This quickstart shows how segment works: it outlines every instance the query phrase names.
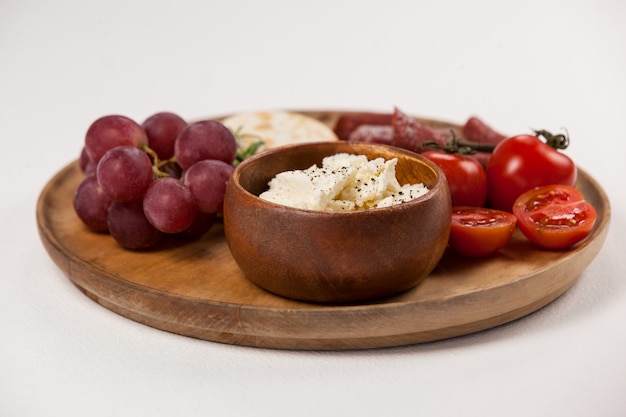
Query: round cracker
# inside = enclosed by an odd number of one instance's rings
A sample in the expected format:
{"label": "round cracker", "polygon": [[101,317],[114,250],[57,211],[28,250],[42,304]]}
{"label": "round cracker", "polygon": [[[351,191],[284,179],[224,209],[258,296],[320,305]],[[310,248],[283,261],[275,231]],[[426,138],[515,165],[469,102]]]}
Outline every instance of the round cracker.
{"label": "round cracker", "polygon": [[221,122],[234,132],[239,132],[241,145],[246,146],[259,140],[264,142],[263,148],[271,148],[289,144],[328,141],[338,141],[337,137],[331,128],[318,120],[304,114],[282,111],[257,111],[234,114]]}

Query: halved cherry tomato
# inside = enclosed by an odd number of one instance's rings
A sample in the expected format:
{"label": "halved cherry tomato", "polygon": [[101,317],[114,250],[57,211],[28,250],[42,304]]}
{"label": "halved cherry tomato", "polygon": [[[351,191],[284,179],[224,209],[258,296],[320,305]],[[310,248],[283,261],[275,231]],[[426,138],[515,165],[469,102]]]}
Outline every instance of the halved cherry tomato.
{"label": "halved cherry tomato", "polygon": [[487,194],[487,177],[484,169],[480,162],[471,156],[467,156],[456,153],[449,153],[437,150],[423,152],[422,155],[432,161],[441,168],[445,175],[450,189],[453,206],[470,206],[481,207],[485,205]]}
{"label": "halved cherry tomato", "polygon": [[[575,185],[577,174],[576,166],[568,156],[556,150],[553,146],[557,146],[558,140],[553,141],[551,146],[543,142],[536,136],[526,134],[508,138],[498,144],[494,150],[487,166],[488,192],[488,199],[490,207],[501,210],[511,211],[515,200],[524,192],[534,187],[555,184]],[[549,135],[550,139],[567,137],[563,135]],[[568,145],[565,143],[559,147],[563,148]],[[537,134],[548,134],[543,131]]]}
{"label": "halved cherry tomato", "polygon": [[597,213],[593,206],[585,200],[580,192],[572,186],[560,185],[551,185],[535,188],[524,193],[516,201],[513,207],[513,212],[517,218],[520,229],[529,240],[538,246],[548,249],[567,249],[583,239],[589,235],[596,221]]}
{"label": "halved cherry tomato", "polygon": [[496,252],[502,248],[509,242],[516,227],[517,220],[515,216],[508,212],[486,208],[476,207],[453,207],[449,244],[450,248],[456,252],[469,257],[476,257],[485,256]]}

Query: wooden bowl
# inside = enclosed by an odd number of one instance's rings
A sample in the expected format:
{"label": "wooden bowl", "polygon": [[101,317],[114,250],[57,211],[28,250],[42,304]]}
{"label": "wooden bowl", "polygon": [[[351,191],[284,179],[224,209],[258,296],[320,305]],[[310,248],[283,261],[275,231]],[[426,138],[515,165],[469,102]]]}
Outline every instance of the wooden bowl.
{"label": "wooden bowl", "polygon": [[[224,206],[224,231],[233,258],[248,279],[268,291],[289,298],[306,301],[328,303],[356,302],[384,297],[412,288],[430,274],[443,255],[449,236],[451,212],[451,199],[445,176],[436,165],[416,153],[380,145],[338,141],[284,146],[262,152],[241,163],[235,170],[227,185]],[[396,175],[400,184],[424,183],[429,189],[427,193],[409,202],[389,207],[345,212],[330,212],[299,209],[268,202],[258,197],[268,186],[269,181],[280,172],[297,169],[305,169],[314,164],[321,165],[322,158],[342,152],[366,155],[370,160],[381,156],[386,160],[397,157]]]}

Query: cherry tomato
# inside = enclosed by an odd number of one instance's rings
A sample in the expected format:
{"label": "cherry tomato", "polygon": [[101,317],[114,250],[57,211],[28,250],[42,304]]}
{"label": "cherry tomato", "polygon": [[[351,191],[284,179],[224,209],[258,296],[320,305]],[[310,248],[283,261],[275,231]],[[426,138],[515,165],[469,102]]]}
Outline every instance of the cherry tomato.
{"label": "cherry tomato", "polygon": [[529,135],[519,135],[504,140],[498,144],[494,150],[487,166],[488,195],[487,199],[491,207],[497,209],[511,211],[514,202],[522,193],[538,186],[554,184],[574,185],[577,177],[576,166],[570,158],[542,141],[537,136]]}
{"label": "cherry tomato", "polygon": [[483,167],[475,158],[457,153],[448,153],[436,150],[422,152],[422,155],[432,161],[441,168],[445,175],[450,189],[453,206],[470,206],[481,207],[485,205],[487,194],[487,178],[486,173]]}
{"label": "cherry tomato", "polygon": [[536,187],[526,192],[517,199],[513,207],[513,212],[517,218],[520,229],[529,240],[538,246],[548,249],[567,249],[583,239],[589,235],[595,223],[597,215],[596,211],[592,205],[583,199],[582,194],[574,187],[562,185],[548,185],[550,186]]}
{"label": "cherry tomato", "polygon": [[509,242],[516,227],[517,221],[516,217],[508,212],[486,208],[474,207],[453,207],[449,244],[450,248],[456,252],[469,257],[476,257],[485,256],[497,252]]}

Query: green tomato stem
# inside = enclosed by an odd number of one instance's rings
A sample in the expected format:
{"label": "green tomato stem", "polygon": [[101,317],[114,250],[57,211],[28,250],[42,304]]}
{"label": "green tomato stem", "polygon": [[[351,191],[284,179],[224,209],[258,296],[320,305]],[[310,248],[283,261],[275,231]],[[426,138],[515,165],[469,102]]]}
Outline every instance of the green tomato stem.
{"label": "green tomato stem", "polygon": [[495,148],[496,145],[492,144],[474,142],[459,138],[455,135],[454,131],[451,130],[452,137],[447,142],[445,146],[443,146],[436,142],[425,142],[421,145],[421,149],[424,150],[430,148],[443,150],[447,153],[457,153],[461,155],[469,155],[474,154],[477,152],[492,152]]}
{"label": "green tomato stem", "polygon": [[552,148],[561,150],[566,149],[569,145],[569,137],[567,131],[562,134],[553,134],[546,130],[534,130],[535,134],[542,137],[546,140],[546,144]]}

